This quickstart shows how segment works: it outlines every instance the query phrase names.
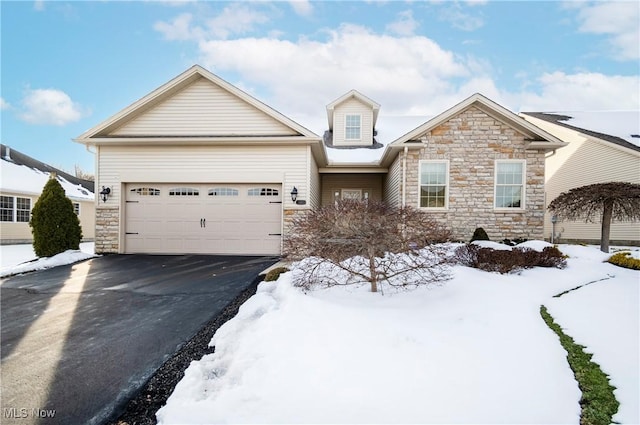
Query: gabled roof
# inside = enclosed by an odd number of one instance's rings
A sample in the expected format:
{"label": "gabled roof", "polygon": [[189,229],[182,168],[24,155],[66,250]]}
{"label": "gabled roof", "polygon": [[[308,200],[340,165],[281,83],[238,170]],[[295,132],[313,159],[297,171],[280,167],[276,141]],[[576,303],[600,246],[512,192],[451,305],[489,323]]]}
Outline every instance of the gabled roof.
{"label": "gabled roof", "polygon": [[[617,126],[616,119],[610,115],[619,115],[623,112],[631,118],[634,122],[624,124],[635,128],[635,133],[624,135],[630,138],[637,140],[636,144],[615,135],[602,132],[602,126],[588,118],[582,117],[576,121],[576,117],[586,114],[583,112],[558,112],[554,113],[532,112],[522,112],[521,115],[529,116],[543,120],[559,126],[573,130],[588,136],[597,138],[603,141],[640,152],[640,112],[636,111],[607,111],[605,112],[593,112],[588,115],[599,115],[601,119],[606,121],[606,127],[613,128]],[[574,122],[576,125],[569,124]],[[625,129],[617,129],[619,131]]]}
{"label": "gabled roof", "polygon": [[111,132],[124,124],[170,98],[200,78],[204,78],[241,100],[252,106],[297,133],[299,138],[305,138],[320,139],[319,136],[238,88],[198,65],[194,65],[184,72],[106,120],[77,137],[75,141],[86,144],[95,144],[105,140],[100,138],[108,137]]}
{"label": "gabled roof", "polygon": [[333,115],[336,107],[348,100],[354,98],[358,100],[362,103],[369,106],[373,111],[373,121],[374,129],[377,120],[379,111],[380,109],[380,105],[371,99],[356,90],[351,90],[340,97],[327,105],[327,116],[329,125],[329,129],[333,129]]}
{"label": "gabled roof", "polygon": [[565,142],[545,131],[530,123],[523,118],[487,98],[479,93],[476,93],[466,99],[431,119],[390,143],[387,148],[381,160],[382,165],[386,165],[391,159],[390,155],[391,151],[403,148],[405,146],[415,146],[420,145],[420,137],[425,133],[437,127],[472,106],[481,110],[488,115],[505,124],[522,134],[529,140],[528,148],[548,150],[556,149],[568,145]]}
{"label": "gabled roof", "polygon": [[94,199],[94,193],[95,183],[92,181],[81,179],[33,158],[3,144],[0,147],[0,160],[3,161],[1,169],[0,190],[29,194],[39,194],[52,173],[55,173],[56,177],[63,187],[68,197],[76,199]]}

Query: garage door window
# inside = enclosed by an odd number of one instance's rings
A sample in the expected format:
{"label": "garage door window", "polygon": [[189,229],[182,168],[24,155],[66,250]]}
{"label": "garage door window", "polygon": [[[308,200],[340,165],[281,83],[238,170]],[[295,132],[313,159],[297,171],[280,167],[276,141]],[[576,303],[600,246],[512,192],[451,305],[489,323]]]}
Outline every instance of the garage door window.
{"label": "garage door window", "polygon": [[143,187],[139,188],[131,189],[131,192],[141,196],[160,196],[160,189],[147,187]]}
{"label": "garage door window", "polygon": [[240,192],[236,189],[231,188],[227,187],[217,187],[219,188],[214,188],[209,190],[208,193],[209,196],[238,196]]}
{"label": "garage door window", "polygon": [[253,188],[248,190],[248,196],[279,196],[279,192],[277,189],[267,188]]}
{"label": "garage door window", "polygon": [[199,190],[195,188],[184,187],[180,187],[178,188],[174,188],[170,189],[169,194],[169,196],[199,196]]}

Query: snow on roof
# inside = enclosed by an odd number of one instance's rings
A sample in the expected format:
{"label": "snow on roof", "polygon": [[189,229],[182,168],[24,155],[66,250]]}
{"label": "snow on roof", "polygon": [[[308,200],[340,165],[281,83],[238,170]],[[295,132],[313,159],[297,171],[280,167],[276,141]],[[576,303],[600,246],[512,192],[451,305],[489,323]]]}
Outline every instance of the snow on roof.
{"label": "snow on roof", "polygon": [[[22,165],[16,164],[2,156],[0,175],[0,190],[7,192],[15,192],[33,195],[39,195],[50,177],[50,173],[42,171]],[[67,181],[64,177],[57,175],[57,179],[65,190],[67,197],[74,200],[94,200],[94,194],[80,185],[76,185]]]}
{"label": "snow on roof", "polygon": [[[625,111],[562,111],[538,113],[523,113],[540,118],[562,125],[565,125],[592,132],[621,139],[634,145],[640,147],[640,111]],[[605,138],[605,140],[614,141]]]}
{"label": "snow on roof", "polygon": [[[640,147],[640,111],[580,111],[578,112],[568,112],[564,114],[572,117],[566,123],[573,126],[621,138]],[[636,138],[631,136],[636,134]]]}
{"label": "snow on roof", "polygon": [[[377,135],[374,137],[377,142],[383,145],[382,147],[375,149],[365,147],[353,148],[336,148],[327,146],[326,149],[330,164],[351,163],[366,164],[370,163],[375,165],[381,158],[386,146],[395,140],[428,121],[432,117],[426,116],[402,116],[384,115],[380,114],[376,126]],[[319,134],[323,134],[322,130]]]}

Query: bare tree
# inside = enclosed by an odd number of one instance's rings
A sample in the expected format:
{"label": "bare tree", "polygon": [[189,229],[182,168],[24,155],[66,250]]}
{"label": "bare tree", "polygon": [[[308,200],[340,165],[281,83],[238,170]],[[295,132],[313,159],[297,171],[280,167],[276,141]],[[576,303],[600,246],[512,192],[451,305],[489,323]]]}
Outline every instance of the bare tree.
{"label": "bare tree", "polygon": [[597,217],[601,217],[601,251],[608,253],[609,249],[610,230],[612,219],[623,221],[640,221],[640,185],[626,182],[611,182],[588,185],[572,189],[561,194],[551,202],[548,208],[550,212],[563,219],[574,220],[583,219],[587,222],[592,222]]}
{"label": "bare tree", "polygon": [[293,229],[285,240],[285,255],[292,260],[300,260],[297,284],[307,286],[318,283],[328,286],[369,281],[372,292],[377,292],[379,282],[384,281],[392,286],[405,287],[444,280],[449,276],[443,249],[433,245],[450,239],[449,231],[422,212],[412,208],[398,208],[389,206],[381,202],[345,200],[335,204],[316,209],[294,220]]}
{"label": "bare tree", "polygon": [[85,180],[90,181],[95,181],[95,175],[85,171],[84,171],[80,165],[76,164],[75,167],[75,177]]}

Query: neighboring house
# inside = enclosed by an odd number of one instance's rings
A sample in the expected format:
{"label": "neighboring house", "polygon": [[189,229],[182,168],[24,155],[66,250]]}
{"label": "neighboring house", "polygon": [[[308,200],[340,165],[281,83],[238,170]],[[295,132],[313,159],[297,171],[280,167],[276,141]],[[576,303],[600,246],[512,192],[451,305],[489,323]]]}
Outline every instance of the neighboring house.
{"label": "neighboring house", "polygon": [[67,196],[72,201],[74,209],[80,220],[84,241],[90,241],[94,239],[95,225],[94,182],[78,178],[32,158],[5,145],[1,145],[0,155],[1,159],[0,200],[0,244],[33,243],[33,238],[29,222],[32,209],[47,181],[53,173],[64,189]]}
{"label": "neighboring house", "polygon": [[[591,184],[618,181],[640,184],[640,111],[607,111],[583,112],[556,112],[552,113],[528,112],[520,114],[528,121],[569,143],[568,147],[548,155],[546,161],[546,205],[562,193],[574,188]],[[556,223],[554,240],[559,242],[574,241],[590,243],[598,243],[600,239],[601,224],[599,219],[592,223],[582,221],[560,221]],[[640,245],[640,222],[618,222],[614,221],[611,226],[610,241],[615,244],[632,245]],[[547,213],[545,219],[545,238],[550,238],[554,227],[551,221],[551,216]]]}
{"label": "neighboring house", "polygon": [[99,198],[96,208],[96,253],[188,253],[280,255],[282,240],[291,230],[291,219],[309,210],[345,198],[384,200],[394,205],[408,205],[424,209],[446,224],[460,240],[469,240],[475,228],[482,225],[492,238],[542,238],[544,210],[544,155],[566,144],[481,95],[476,94],[425,123],[423,116],[418,127],[414,117],[382,117],[379,104],[354,90],[327,105],[329,130],[321,137],[201,67],[195,66],[77,138],[76,142],[95,147],[97,188],[111,191],[105,203]]}

